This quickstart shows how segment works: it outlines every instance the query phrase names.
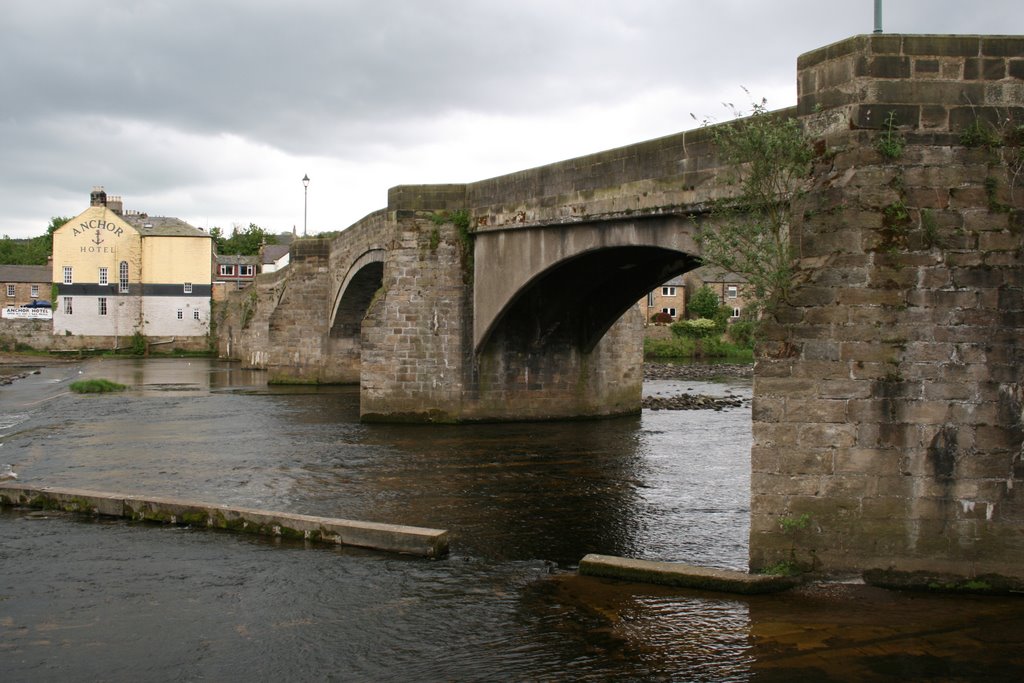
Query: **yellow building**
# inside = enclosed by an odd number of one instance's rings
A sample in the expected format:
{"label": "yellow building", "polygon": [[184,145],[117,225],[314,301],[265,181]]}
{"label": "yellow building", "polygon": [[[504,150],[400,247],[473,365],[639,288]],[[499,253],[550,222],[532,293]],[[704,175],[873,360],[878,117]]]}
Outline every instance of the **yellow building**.
{"label": "yellow building", "polygon": [[102,188],[93,188],[89,209],[55,231],[53,237],[53,281],[58,287],[57,300],[53,302],[53,330],[56,347],[75,348],[85,347],[122,348],[129,345],[133,336],[138,332],[152,342],[166,342],[178,348],[206,348],[210,314],[212,242],[210,235],[176,218],[152,217],[140,213],[124,215],[119,198],[108,199]]}

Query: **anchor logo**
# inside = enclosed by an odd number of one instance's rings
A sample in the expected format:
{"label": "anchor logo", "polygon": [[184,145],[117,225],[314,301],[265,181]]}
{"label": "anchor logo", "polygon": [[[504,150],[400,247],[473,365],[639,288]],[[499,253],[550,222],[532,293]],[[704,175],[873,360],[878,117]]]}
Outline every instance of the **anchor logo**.
{"label": "anchor logo", "polygon": [[98,228],[96,231],[95,239],[91,240],[94,244],[98,245],[102,243],[104,241],[100,235],[100,231]]}

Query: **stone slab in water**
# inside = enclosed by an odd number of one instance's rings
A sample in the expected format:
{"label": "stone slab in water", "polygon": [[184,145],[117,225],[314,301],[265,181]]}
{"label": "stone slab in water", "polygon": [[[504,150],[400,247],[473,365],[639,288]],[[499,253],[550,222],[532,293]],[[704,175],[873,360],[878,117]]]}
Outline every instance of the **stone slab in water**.
{"label": "stone slab in water", "polygon": [[149,497],[72,488],[43,487],[39,488],[11,485],[0,485],[0,504],[26,506],[158,522],[212,527],[254,534],[284,537],[432,557],[444,556],[449,551],[448,532],[443,530],[391,524],[376,523],[219,505],[174,498]]}
{"label": "stone slab in water", "polygon": [[745,594],[753,594],[777,592],[791,588],[801,583],[798,578],[788,576],[751,574],[737,571],[694,566],[681,563],[650,561],[588,553],[579,563],[579,573],[585,575],[714,591]]}

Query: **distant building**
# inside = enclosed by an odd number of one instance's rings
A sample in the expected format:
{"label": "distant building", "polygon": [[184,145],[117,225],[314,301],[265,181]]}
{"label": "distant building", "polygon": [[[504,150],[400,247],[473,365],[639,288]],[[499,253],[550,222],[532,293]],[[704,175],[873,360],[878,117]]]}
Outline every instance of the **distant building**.
{"label": "distant building", "polygon": [[686,283],[688,297],[704,286],[709,286],[719,297],[720,303],[730,308],[732,320],[738,319],[748,302],[745,290],[748,281],[741,275],[712,266],[703,266],[687,273],[683,276]]}
{"label": "distant building", "polygon": [[59,289],[53,311],[53,332],[56,345],[70,348],[85,346],[115,347],[128,345],[125,339],[139,333],[150,339],[171,338],[179,348],[205,348],[210,316],[212,241],[210,235],[177,218],[149,216],[143,213],[123,213],[121,198],[107,196],[100,186],[91,192],[89,208],[55,231],[53,237],[52,279]]}
{"label": "distant building", "polygon": [[650,323],[656,314],[663,313],[671,317],[673,321],[681,319],[685,314],[686,287],[683,276],[677,276],[648,293],[644,300],[639,303],[645,322]]}
{"label": "distant building", "polygon": [[286,244],[265,245],[261,250],[261,273],[268,273],[275,272],[288,265],[290,256],[290,245]]}
{"label": "distant building", "polygon": [[52,265],[0,265],[0,287],[3,287],[3,307],[17,307],[29,303],[41,301],[49,301],[51,297],[52,271]]}

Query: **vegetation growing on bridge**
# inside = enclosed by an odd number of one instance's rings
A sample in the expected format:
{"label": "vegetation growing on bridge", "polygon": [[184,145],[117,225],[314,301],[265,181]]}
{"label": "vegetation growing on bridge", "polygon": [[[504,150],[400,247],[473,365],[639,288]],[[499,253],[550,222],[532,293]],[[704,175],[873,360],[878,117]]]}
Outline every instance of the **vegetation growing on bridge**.
{"label": "vegetation growing on bridge", "polygon": [[749,284],[748,294],[757,308],[770,309],[777,303],[785,300],[794,283],[794,257],[789,238],[791,200],[804,191],[815,152],[799,121],[769,112],[766,99],[758,103],[753,103],[751,115],[740,119],[741,112],[733,108],[737,121],[711,128],[712,138],[728,168],[728,174],[737,191],[731,198],[717,202],[712,210],[715,228],[698,234],[704,262],[744,276]]}

